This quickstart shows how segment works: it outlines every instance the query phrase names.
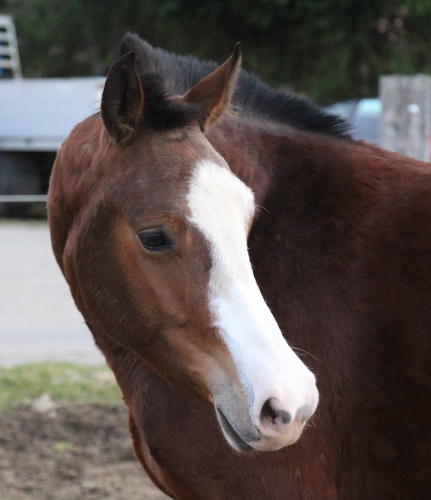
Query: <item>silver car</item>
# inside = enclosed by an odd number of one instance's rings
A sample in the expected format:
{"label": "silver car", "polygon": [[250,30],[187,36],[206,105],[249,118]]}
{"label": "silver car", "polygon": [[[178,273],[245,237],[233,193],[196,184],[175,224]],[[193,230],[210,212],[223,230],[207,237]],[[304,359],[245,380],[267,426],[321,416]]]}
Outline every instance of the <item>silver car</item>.
{"label": "silver car", "polygon": [[382,105],[380,99],[376,98],[366,98],[339,102],[325,108],[327,111],[343,118],[352,126],[351,132],[354,139],[361,139],[374,144],[380,145],[380,121]]}

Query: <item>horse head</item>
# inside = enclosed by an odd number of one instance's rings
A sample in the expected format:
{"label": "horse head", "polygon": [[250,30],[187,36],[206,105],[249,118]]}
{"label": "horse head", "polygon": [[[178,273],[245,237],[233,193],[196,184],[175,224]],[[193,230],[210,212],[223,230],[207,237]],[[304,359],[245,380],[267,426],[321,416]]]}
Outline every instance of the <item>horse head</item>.
{"label": "horse head", "polygon": [[231,172],[226,162],[211,146],[204,133],[230,111],[231,100],[240,68],[240,48],[238,44],[231,58],[181,96],[167,96],[159,79],[151,74],[138,75],[133,51],[124,55],[110,69],[102,97],[101,112],[76,127],[59,152],[50,187],[49,212],[54,251],[69,284],[75,301],[103,350],[103,337],[136,353],[148,367],[169,383],[213,404],[222,430],[228,442],[238,451],[274,450],[296,442],[306,422],[316,409],[318,397],[314,376],[296,355],[285,340],[256,283],[247,250],[247,238],[254,216],[254,193]]}

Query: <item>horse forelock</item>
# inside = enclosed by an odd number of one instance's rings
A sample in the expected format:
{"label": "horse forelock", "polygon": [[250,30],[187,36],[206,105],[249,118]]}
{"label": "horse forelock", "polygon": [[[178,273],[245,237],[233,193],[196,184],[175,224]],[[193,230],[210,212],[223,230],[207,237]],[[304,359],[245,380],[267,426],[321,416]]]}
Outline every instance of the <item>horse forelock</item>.
{"label": "horse forelock", "polygon": [[[237,117],[248,117],[275,123],[288,125],[298,129],[321,133],[334,136],[349,137],[350,126],[342,119],[325,111],[305,98],[297,95],[289,90],[285,89],[274,89],[267,85],[254,74],[242,69],[239,75],[237,86],[233,97],[232,104],[238,111]],[[133,50],[136,54],[136,62],[138,71],[142,74],[149,71],[156,73],[164,78],[167,91],[173,94],[183,94],[192,86],[216,69],[217,64],[209,61],[200,61],[190,56],[183,56],[172,54],[162,49],[153,47],[148,43],[142,40],[135,34],[128,33],[123,38],[121,46],[122,55]]]}
{"label": "horse forelock", "polygon": [[191,104],[179,102],[170,98],[169,94],[166,89],[163,76],[153,73],[145,73],[140,76],[144,94],[144,107],[143,111],[144,119],[144,124],[157,131],[168,130],[183,127],[198,119],[199,111],[197,107]]}

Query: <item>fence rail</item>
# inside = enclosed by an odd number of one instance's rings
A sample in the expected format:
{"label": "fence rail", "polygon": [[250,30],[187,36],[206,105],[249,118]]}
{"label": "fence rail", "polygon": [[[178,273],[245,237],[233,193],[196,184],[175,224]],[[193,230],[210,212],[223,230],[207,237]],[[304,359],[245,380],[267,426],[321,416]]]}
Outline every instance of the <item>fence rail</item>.
{"label": "fence rail", "polygon": [[0,203],[28,203],[41,202],[46,203],[47,201],[47,195],[0,195]]}

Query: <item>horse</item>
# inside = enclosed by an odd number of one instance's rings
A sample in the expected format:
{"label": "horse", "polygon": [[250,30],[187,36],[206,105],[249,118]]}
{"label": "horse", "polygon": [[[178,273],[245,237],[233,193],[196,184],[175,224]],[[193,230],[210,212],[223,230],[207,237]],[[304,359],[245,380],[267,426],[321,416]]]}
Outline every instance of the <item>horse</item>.
{"label": "horse", "polygon": [[116,378],[129,411],[129,427],[137,458],[157,486],[170,497],[183,500],[260,500],[423,499],[431,497],[430,419],[431,409],[431,306],[431,166],[350,138],[346,124],[290,92],[273,89],[240,68],[240,46],[221,67],[155,49],[130,33],[122,40],[121,55],[109,71],[99,112],[77,125],[58,153],[50,181],[48,211],[53,251],[77,305]]}

